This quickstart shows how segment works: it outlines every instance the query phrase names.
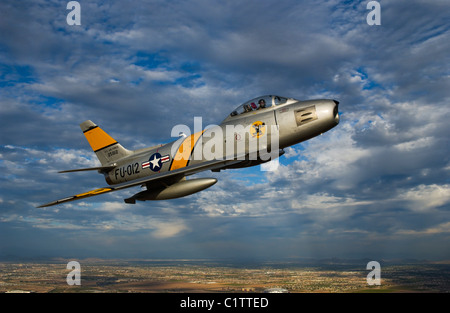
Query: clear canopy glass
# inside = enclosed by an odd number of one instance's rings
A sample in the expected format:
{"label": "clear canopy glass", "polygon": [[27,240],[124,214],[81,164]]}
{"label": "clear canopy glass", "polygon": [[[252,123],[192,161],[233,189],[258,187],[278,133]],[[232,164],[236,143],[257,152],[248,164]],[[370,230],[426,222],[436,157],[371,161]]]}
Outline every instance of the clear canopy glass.
{"label": "clear canopy glass", "polygon": [[230,116],[234,116],[247,113],[253,111],[266,109],[270,107],[286,103],[289,99],[284,97],[273,95],[268,95],[266,96],[258,97],[248,101],[243,104],[239,106],[233,111],[231,112]]}

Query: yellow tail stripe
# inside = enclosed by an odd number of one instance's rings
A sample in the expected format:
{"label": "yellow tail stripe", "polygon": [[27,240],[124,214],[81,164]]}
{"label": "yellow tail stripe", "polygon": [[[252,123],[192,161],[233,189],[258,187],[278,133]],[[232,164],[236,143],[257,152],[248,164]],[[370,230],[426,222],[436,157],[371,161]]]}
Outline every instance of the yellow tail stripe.
{"label": "yellow tail stripe", "polygon": [[94,152],[101,149],[112,144],[117,143],[117,141],[110,136],[99,127],[96,127],[92,129],[84,133],[84,134],[90,145]]}
{"label": "yellow tail stripe", "polygon": [[200,131],[186,138],[180,146],[178,150],[173,158],[173,161],[170,170],[173,170],[181,168],[186,167],[193,149],[194,148],[196,143],[204,131]]}

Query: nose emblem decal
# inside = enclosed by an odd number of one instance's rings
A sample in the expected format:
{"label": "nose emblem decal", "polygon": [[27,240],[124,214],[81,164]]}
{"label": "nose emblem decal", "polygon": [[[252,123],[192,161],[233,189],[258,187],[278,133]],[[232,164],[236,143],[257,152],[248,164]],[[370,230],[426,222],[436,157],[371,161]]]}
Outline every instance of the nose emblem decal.
{"label": "nose emblem decal", "polygon": [[266,131],[266,127],[265,123],[260,121],[256,121],[251,125],[250,132],[252,136],[252,137],[256,137],[259,138],[264,135]]}

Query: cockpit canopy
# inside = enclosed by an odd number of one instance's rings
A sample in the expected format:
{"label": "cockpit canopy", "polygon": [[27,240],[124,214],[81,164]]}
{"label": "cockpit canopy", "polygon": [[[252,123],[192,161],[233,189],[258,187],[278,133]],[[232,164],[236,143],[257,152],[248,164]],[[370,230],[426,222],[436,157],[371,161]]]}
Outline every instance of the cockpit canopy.
{"label": "cockpit canopy", "polygon": [[265,109],[274,106],[286,103],[290,99],[274,95],[268,95],[266,96],[258,97],[248,101],[245,103],[239,106],[233,111],[230,114],[231,117],[250,112]]}

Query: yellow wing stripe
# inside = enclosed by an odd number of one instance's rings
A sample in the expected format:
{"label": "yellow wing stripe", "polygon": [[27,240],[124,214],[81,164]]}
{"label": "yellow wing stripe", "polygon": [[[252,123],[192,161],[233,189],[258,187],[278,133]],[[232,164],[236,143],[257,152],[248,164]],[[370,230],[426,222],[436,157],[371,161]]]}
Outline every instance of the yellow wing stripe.
{"label": "yellow wing stripe", "polygon": [[95,127],[95,128],[89,130],[84,133],[85,136],[94,152],[99,150],[110,145],[117,143],[117,141],[110,136],[104,131],[99,127]]}
{"label": "yellow wing stripe", "polygon": [[173,158],[173,161],[170,170],[175,170],[181,168],[186,167],[196,143],[202,134],[203,134],[204,130],[203,130],[187,137],[180,146],[178,150]]}
{"label": "yellow wing stripe", "polygon": [[58,204],[76,200],[101,194],[109,192],[115,190],[112,188],[104,187],[106,188],[101,188],[93,190],[83,193],[65,198],[61,199],[45,204],[38,206],[39,208],[44,207],[52,206]]}
{"label": "yellow wing stripe", "polygon": [[113,189],[111,188],[101,188],[93,190],[81,194],[75,195],[74,198],[82,198],[96,195],[111,191]]}

